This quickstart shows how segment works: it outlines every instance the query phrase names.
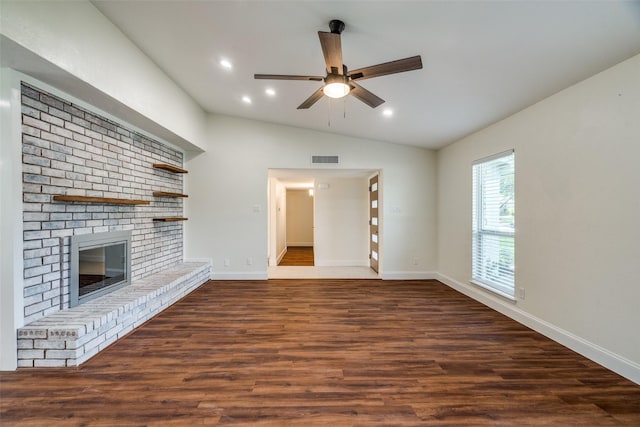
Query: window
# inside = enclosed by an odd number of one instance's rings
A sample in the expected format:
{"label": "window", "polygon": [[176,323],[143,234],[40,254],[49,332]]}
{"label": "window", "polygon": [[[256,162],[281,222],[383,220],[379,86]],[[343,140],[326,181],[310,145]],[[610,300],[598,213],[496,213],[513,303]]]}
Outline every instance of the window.
{"label": "window", "polygon": [[515,238],[515,185],[514,174],[515,158],[513,150],[473,162],[473,194],[472,255],[472,282],[514,300]]}

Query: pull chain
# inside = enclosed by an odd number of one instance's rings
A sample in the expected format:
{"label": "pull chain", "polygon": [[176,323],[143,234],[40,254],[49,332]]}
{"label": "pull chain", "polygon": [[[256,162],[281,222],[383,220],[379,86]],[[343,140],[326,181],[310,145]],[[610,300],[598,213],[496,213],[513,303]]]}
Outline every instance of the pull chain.
{"label": "pull chain", "polygon": [[[331,127],[331,112],[333,104],[333,98],[328,97],[327,122],[328,127]],[[343,118],[346,119],[346,96],[342,98],[343,100]]]}
{"label": "pull chain", "polygon": [[346,119],[346,96],[344,96],[343,99],[343,118]]}

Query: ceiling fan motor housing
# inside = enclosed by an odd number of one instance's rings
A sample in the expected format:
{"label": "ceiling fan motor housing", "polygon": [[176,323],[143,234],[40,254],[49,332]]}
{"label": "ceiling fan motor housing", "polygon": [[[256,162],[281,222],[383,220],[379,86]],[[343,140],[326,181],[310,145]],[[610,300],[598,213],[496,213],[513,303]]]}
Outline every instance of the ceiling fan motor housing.
{"label": "ceiling fan motor housing", "polygon": [[347,75],[330,73],[327,76],[324,80],[326,84],[335,83],[349,84],[349,78]]}
{"label": "ceiling fan motor housing", "polygon": [[331,33],[337,34],[341,34],[342,32],[345,28],[345,24],[343,21],[339,20],[332,20],[329,22],[329,26]]}

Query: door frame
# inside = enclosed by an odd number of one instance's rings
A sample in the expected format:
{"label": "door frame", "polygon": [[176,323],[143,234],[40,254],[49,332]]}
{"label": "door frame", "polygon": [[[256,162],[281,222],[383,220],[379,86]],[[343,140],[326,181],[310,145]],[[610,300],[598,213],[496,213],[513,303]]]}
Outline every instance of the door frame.
{"label": "door frame", "polygon": [[[367,211],[362,218],[363,224],[367,224],[369,219],[368,207],[369,205],[368,182],[371,177],[378,175],[379,196],[378,203],[381,208],[383,193],[383,171],[377,168],[355,169],[334,169],[328,170],[320,168],[280,168],[267,168],[267,203],[268,207],[267,218],[267,255],[269,267],[276,267],[278,260],[277,227],[276,223],[277,211],[277,205],[276,200],[279,186],[287,182],[298,181],[313,181],[315,190],[313,215],[314,229],[314,247],[317,243],[316,229],[317,209],[316,198],[319,186],[318,181],[328,178],[341,178],[360,177],[364,179],[367,184],[362,189],[366,191]],[[383,231],[382,216],[382,209],[379,209],[379,237],[378,247],[379,251],[378,276],[382,275],[382,264],[383,240],[381,235]],[[314,249],[314,257],[319,255]],[[368,243],[371,238],[368,234]],[[369,242],[366,249],[369,250]],[[316,259],[314,264],[318,264]],[[367,265],[363,263],[361,266]]]}
{"label": "door frame", "polygon": [[379,173],[377,173],[368,178],[368,193],[369,231],[368,235],[369,245],[369,263],[372,270],[379,274],[380,268],[380,227],[381,223],[380,216],[381,209],[380,208],[380,178]]}

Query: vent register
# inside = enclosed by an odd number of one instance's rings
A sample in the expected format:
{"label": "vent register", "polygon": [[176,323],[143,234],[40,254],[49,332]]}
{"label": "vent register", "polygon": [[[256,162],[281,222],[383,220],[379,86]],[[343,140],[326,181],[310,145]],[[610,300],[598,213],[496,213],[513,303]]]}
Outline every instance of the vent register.
{"label": "vent register", "polygon": [[337,155],[312,155],[311,159],[311,163],[317,165],[321,164],[326,165],[337,165],[340,163],[339,160],[339,156]]}

